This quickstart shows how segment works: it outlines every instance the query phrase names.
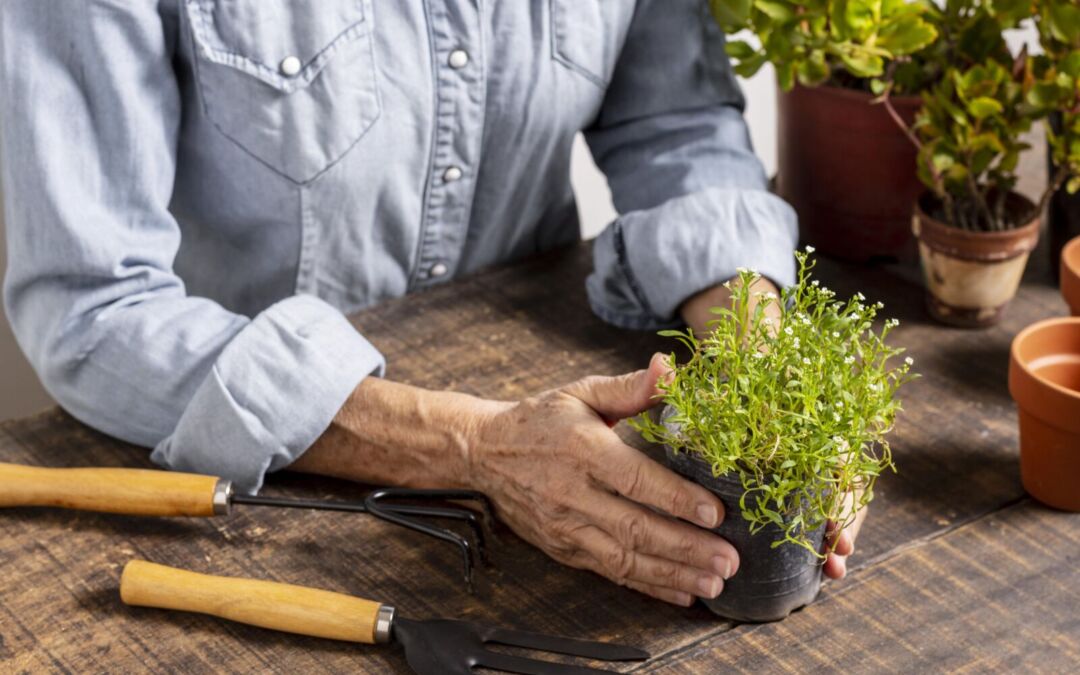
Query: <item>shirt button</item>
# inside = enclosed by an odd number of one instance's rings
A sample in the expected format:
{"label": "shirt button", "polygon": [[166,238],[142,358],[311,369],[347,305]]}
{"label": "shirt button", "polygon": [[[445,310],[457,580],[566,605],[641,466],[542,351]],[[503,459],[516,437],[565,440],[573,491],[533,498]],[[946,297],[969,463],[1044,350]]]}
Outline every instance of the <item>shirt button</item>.
{"label": "shirt button", "polygon": [[469,62],[469,56],[466,51],[458,49],[451,52],[448,61],[449,65],[454,69],[460,69],[465,67]]}
{"label": "shirt button", "polygon": [[462,178],[463,174],[462,170],[456,166],[451,166],[444,171],[443,176],[444,183],[452,183]]}
{"label": "shirt button", "polygon": [[447,275],[448,269],[446,265],[442,263],[436,263],[430,268],[429,272],[429,276],[433,278],[438,278]]}
{"label": "shirt button", "polygon": [[282,60],[279,66],[280,72],[287,77],[293,77],[299,73],[302,65],[299,59],[295,56],[288,56]]}

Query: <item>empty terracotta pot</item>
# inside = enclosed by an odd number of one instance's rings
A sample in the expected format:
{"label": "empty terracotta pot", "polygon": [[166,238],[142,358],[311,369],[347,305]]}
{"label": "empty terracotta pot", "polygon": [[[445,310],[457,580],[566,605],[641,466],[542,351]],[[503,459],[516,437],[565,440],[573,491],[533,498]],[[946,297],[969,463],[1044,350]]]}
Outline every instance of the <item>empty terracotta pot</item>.
{"label": "empty terracotta pot", "polygon": [[989,232],[966,230],[951,226],[929,215],[924,206],[928,202],[925,197],[916,202],[912,228],[917,239],[927,293],[927,307],[932,317],[946,324],[963,327],[984,327],[997,323],[1005,307],[1017,291],[1030,253],[1038,242],[1041,218],[1031,201],[1016,193],[1009,193],[1006,208],[1015,213],[1035,213],[1027,224],[1010,230]]}
{"label": "empty terracotta pot", "polygon": [[1080,511],[1080,318],[1071,317],[1045,320],[1027,327],[1013,339],[1010,356],[1009,390],[1018,407],[1019,415],[1021,476],[1024,487],[1033,497],[1049,506],[1070,511]]}
{"label": "empty terracotta pot", "polygon": [[[777,192],[794,207],[799,216],[801,239],[827,255],[860,262],[881,257],[914,262],[916,253],[910,230],[911,205],[923,189],[916,175],[916,149],[881,104],[872,103],[872,94],[830,85],[811,88],[796,85],[791,91],[778,93],[778,155]],[[895,97],[891,100],[900,117],[910,124],[921,105],[920,97]]]}
{"label": "empty terracotta pot", "polygon": [[1060,265],[1060,286],[1062,294],[1073,316],[1080,316],[1080,236],[1069,241],[1062,250]]}

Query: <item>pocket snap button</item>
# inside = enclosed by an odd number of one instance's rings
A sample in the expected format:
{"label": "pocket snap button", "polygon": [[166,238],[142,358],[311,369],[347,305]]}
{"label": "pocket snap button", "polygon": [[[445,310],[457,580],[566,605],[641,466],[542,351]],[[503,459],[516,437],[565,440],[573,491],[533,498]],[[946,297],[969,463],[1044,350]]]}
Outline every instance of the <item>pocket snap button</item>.
{"label": "pocket snap button", "polygon": [[302,65],[299,59],[295,56],[288,56],[282,60],[279,66],[280,72],[287,77],[293,77],[299,73]]}
{"label": "pocket snap button", "polygon": [[469,56],[466,51],[458,49],[451,52],[448,61],[449,65],[454,69],[460,69],[465,67],[469,61]]}

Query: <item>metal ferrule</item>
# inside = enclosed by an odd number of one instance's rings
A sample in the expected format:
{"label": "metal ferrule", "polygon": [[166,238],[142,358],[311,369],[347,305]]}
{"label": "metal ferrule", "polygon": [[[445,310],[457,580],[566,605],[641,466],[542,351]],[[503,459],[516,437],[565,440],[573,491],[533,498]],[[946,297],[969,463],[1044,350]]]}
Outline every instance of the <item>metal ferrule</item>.
{"label": "metal ferrule", "polygon": [[376,644],[388,643],[391,638],[391,630],[395,612],[395,607],[387,605],[381,605],[377,613],[374,632],[374,639]]}
{"label": "metal ferrule", "polygon": [[212,501],[214,516],[229,515],[231,508],[231,503],[233,492],[233,488],[232,481],[225,479],[219,479],[216,484],[214,489]]}

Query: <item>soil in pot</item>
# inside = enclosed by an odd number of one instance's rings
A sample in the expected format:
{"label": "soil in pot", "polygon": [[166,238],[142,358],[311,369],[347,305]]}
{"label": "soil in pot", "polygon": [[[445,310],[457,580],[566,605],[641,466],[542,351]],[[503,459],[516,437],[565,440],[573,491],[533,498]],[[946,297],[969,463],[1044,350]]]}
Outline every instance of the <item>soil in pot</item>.
{"label": "soil in pot", "polygon": [[[778,93],[778,157],[777,192],[798,212],[802,239],[827,255],[860,262],[878,259],[915,261],[916,253],[910,230],[911,206],[923,189],[916,175],[916,152],[914,146],[890,116],[884,106],[871,103],[873,96],[867,93],[834,85],[808,88],[797,85],[789,92]],[[899,115],[910,125],[921,104],[919,97],[893,97],[892,102]]]}
{"label": "soil in pot", "polygon": [[1009,390],[1017,404],[1019,413],[1021,476],[1024,487],[1035,498],[1052,507],[1072,511],[1080,511],[1080,318],[1070,317],[1045,320],[1032,325],[1020,332],[1013,341],[1010,354]]}
{"label": "soil in pot", "polygon": [[1077,236],[1065,245],[1062,250],[1060,264],[1060,286],[1062,294],[1073,316],[1080,316],[1080,236]]}
{"label": "soil in pot", "polygon": [[1041,218],[1031,201],[1016,193],[1009,193],[1005,207],[1012,213],[1030,214],[1024,224],[1008,230],[998,231],[982,231],[966,230],[951,226],[941,220],[928,193],[916,202],[912,228],[917,239],[927,293],[927,307],[932,316],[943,323],[961,327],[984,327],[997,323],[1006,305],[1016,294],[1030,253],[1038,242]]}
{"label": "soil in pot", "polygon": [[[747,522],[742,518],[739,502],[744,490],[738,475],[713,476],[710,466],[698,457],[685,453],[678,453],[666,448],[667,465],[678,473],[710,490],[724,502],[726,514],[724,521],[713,531],[731,543],[739,554],[740,564],[736,574],[725,582],[723,591],[717,598],[702,600],[714,613],[729,619],[745,622],[765,622],[783,619],[793,611],[812,602],[819,594],[822,569],[821,560],[802,546],[787,544],[772,549],[772,542],[783,536],[774,524],[751,536]],[[819,551],[823,544],[824,530],[824,525],[809,537]]]}

